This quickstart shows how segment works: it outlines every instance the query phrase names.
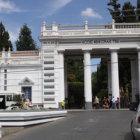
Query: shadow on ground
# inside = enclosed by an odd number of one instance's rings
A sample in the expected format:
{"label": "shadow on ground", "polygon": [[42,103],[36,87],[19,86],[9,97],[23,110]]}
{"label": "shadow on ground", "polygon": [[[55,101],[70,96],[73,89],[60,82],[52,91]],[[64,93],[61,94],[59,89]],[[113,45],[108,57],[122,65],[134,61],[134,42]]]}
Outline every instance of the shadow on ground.
{"label": "shadow on ground", "polygon": [[126,134],[124,138],[124,140],[133,140],[131,132],[130,132]]}

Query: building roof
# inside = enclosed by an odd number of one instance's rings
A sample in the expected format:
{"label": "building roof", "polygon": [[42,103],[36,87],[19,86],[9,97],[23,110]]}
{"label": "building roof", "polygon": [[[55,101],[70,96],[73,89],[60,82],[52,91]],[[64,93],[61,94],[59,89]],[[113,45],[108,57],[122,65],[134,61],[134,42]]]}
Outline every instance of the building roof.
{"label": "building roof", "polygon": [[39,51],[19,51],[17,52],[11,52],[11,57],[15,57],[24,56],[39,56]]}
{"label": "building roof", "polygon": [[[11,51],[11,57],[15,57],[28,56],[39,56],[39,51],[19,51],[13,52],[15,51]],[[0,52],[0,57],[2,57],[2,52]],[[4,52],[7,54],[9,52]]]}

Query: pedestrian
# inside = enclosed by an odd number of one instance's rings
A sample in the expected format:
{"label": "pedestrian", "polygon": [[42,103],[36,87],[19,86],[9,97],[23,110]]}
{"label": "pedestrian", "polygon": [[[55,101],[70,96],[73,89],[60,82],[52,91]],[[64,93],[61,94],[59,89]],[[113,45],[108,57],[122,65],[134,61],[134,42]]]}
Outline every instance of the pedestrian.
{"label": "pedestrian", "polygon": [[104,97],[104,105],[108,105],[108,101],[106,97]]}
{"label": "pedestrian", "polygon": [[32,102],[30,99],[29,103],[29,107],[32,108],[33,107]]}
{"label": "pedestrian", "polygon": [[96,109],[99,109],[99,98],[97,96],[95,97]]}
{"label": "pedestrian", "polygon": [[63,109],[65,109],[65,103],[64,99],[61,103],[62,110]]}
{"label": "pedestrian", "polygon": [[109,100],[109,108],[113,107],[112,106],[112,97],[110,97]]}
{"label": "pedestrian", "polygon": [[115,109],[116,101],[113,95],[112,102],[112,109]]}
{"label": "pedestrian", "polygon": [[120,101],[119,97],[117,97],[116,104],[117,109],[119,109],[120,105]]}

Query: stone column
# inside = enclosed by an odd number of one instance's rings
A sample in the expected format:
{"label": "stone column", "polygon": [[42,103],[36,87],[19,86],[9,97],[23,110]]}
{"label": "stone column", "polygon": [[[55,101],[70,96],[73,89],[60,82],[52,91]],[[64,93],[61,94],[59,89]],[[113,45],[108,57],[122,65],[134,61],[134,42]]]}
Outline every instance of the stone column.
{"label": "stone column", "polygon": [[112,92],[111,81],[111,61],[109,59],[108,64],[108,97],[111,96],[112,96]]}
{"label": "stone column", "polygon": [[59,108],[61,108],[61,103],[64,99],[65,101],[65,90],[64,77],[64,56],[63,52],[59,52],[59,65],[60,63],[59,68],[59,73],[60,71],[59,75],[60,73],[59,78],[60,81],[59,86],[60,84],[59,91],[60,89],[59,95],[60,99],[59,100]]}
{"label": "stone column", "polygon": [[140,99],[140,49],[138,49],[138,89],[139,101]]}
{"label": "stone column", "polygon": [[119,78],[118,63],[118,54],[117,50],[113,49],[111,51],[111,74],[112,88],[112,96],[116,97],[115,98],[116,100],[118,96],[120,99],[119,87]]}
{"label": "stone column", "polygon": [[131,78],[132,92],[132,102],[136,102],[136,96],[135,96],[137,93],[137,78],[138,74],[137,76],[137,70],[136,66],[137,64],[135,59],[131,59]]}
{"label": "stone column", "polygon": [[84,87],[85,101],[85,108],[87,109],[91,109],[92,107],[92,91],[91,76],[91,59],[90,52],[89,51],[85,51],[84,54]]}

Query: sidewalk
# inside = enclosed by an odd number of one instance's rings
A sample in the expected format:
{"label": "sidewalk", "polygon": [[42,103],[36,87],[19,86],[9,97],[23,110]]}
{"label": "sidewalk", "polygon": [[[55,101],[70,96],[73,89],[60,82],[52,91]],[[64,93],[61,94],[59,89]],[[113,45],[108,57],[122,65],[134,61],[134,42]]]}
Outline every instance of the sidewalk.
{"label": "sidewalk", "polygon": [[101,108],[103,109],[65,109],[69,112],[74,111],[114,111],[112,110],[117,111],[123,111],[126,110],[124,111],[128,110],[129,112],[129,108],[117,109],[105,109]]}

